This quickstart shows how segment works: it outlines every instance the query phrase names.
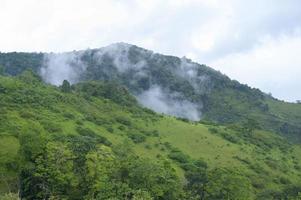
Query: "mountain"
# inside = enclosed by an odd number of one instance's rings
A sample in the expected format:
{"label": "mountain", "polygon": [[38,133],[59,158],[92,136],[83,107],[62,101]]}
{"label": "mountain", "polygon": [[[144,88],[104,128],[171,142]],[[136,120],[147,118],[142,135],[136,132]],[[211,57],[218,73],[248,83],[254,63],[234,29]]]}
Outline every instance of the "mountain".
{"label": "mountain", "polygon": [[299,199],[301,190],[301,148],[299,144],[292,144],[285,138],[274,133],[257,128],[254,123],[220,125],[206,121],[195,122],[156,113],[141,106],[125,87],[111,81],[84,81],[71,85],[66,81],[59,87],[43,83],[39,75],[26,71],[15,77],[0,76],[0,199],[18,199],[18,194],[24,199],[137,199],[141,200],[152,199],[236,199],[240,200],[253,199]]}
{"label": "mountain", "polygon": [[5,74],[16,75],[29,68],[41,75],[46,82],[59,85],[66,79],[73,83],[90,80],[111,81],[124,86],[135,96],[140,104],[157,112],[188,119],[194,121],[209,121],[221,124],[237,124],[252,123],[263,130],[272,131],[282,134],[293,142],[301,142],[301,105],[280,101],[258,90],[233,80],[205,65],[201,65],[188,59],[162,55],[136,46],[124,43],[116,43],[103,48],[63,53],[0,53],[0,63],[4,68]]}

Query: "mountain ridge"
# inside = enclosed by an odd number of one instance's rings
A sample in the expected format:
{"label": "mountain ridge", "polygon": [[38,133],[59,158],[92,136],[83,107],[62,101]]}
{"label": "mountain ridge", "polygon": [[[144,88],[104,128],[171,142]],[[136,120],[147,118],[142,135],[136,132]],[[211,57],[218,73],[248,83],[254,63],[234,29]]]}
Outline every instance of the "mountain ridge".
{"label": "mountain ridge", "polygon": [[[60,85],[65,79],[73,83],[81,81],[91,80],[112,81],[125,86],[138,100],[143,105],[156,111],[196,121],[202,119],[224,124],[235,123],[244,123],[249,120],[255,120],[259,126],[266,130],[270,130],[278,132],[296,141],[301,141],[300,130],[301,130],[300,115],[296,112],[300,109],[300,105],[287,103],[282,102],[264,93],[257,89],[242,84],[207,66],[193,62],[189,59],[155,53],[137,46],[124,43],[117,43],[101,48],[69,52],[65,53],[29,54],[18,53],[6,54],[0,54],[0,65],[3,65],[6,73],[13,75],[18,74],[29,67],[41,75],[46,82]],[[289,107],[288,111],[282,108]],[[11,60],[6,59],[11,56]],[[8,60],[12,62],[4,62]]]}

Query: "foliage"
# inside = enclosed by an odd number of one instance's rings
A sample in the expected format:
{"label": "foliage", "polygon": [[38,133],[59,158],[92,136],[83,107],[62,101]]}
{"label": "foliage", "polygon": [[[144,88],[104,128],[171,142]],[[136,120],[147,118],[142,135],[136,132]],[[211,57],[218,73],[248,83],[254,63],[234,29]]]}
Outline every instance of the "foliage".
{"label": "foliage", "polygon": [[209,180],[206,186],[206,198],[211,199],[239,199],[243,200],[252,199],[252,188],[250,183],[247,178],[244,177],[236,173],[236,172],[223,169],[218,169],[211,171],[209,175]]}
{"label": "foliage", "polygon": [[[131,99],[121,90],[116,90],[114,96],[105,96],[107,84],[102,83],[88,84],[90,93],[80,89],[80,84],[72,86],[72,92],[68,93],[62,92],[60,88],[44,84],[32,72],[26,72],[18,77],[0,77],[0,194],[8,198],[10,194],[18,194],[24,199],[139,199],[273,199],[298,198],[300,178],[301,148],[297,145],[289,143],[286,139],[274,133],[258,129],[262,123],[250,123],[247,118],[241,123],[224,126],[209,122],[192,123],[157,114],[134,103],[124,104],[122,100]],[[19,198],[15,195],[11,198]]]}
{"label": "foliage", "polygon": [[6,193],[8,194],[0,195],[0,200],[19,200],[19,198],[18,194],[10,193]]}
{"label": "foliage", "polygon": [[62,92],[69,93],[71,92],[71,87],[70,83],[66,80],[64,80],[61,87]]}

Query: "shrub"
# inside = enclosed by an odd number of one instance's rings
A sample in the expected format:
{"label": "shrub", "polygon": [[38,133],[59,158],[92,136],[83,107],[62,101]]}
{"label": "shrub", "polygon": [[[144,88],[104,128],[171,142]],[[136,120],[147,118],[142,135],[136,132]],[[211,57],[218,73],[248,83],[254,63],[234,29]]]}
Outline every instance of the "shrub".
{"label": "shrub", "polygon": [[83,122],[80,120],[76,120],[75,124],[76,123],[78,125],[83,125]]}
{"label": "shrub", "polygon": [[164,146],[168,149],[171,149],[172,147],[170,143],[168,142],[164,142]]}
{"label": "shrub", "polygon": [[233,135],[229,134],[225,132],[221,132],[221,134],[220,135],[225,139],[233,143],[239,143],[240,141],[241,140],[237,137]]}
{"label": "shrub", "polygon": [[159,131],[158,130],[154,130],[152,133],[153,136],[155,137],[159,137]]}
{"label": "shrub", "polygon": [[124,131],[126,129],[125,126],[122,125],[118,127],[119,130]]}
{"label": "shrub", "polygon": [[278,165],[277,161],[274,160],[270,158],[266,158],[268,159],[264,162],[272,169],[279,169],[279,165]]}
{"label": "shrub", "polygon": [[106,127],[106,130],[111,133],[114,133],[114,129],[111,127]]}
{"label": "shrub", "polygon": [[49,121],[44,121],[40,122],[43,126],[45,130],[49,132],[50,133],[57,133],[62,131],[62,129],[60,125],[56,123]]}
{"label": "shrub", "polygon": [[37,119],[37,116],[32,112],[28,111],[24,110],[26,111],[20,111],[20,116],[25,119]]}
{"label": "shrub", "polygon": [[139,133],[129,133],[127,134],[130,139],[135,143],[141,143],[145,141],[146,139],[147,138],[143,135]]}
{"label": "shrub", "polygon": [[179,150],[174,150],[168,155],[170,159],[174,160],[182,164],[188,163],[189,161],[189,156],[185,154]]}
{"label": "shrub", "polygon": [[211,127],[207,129],[209,130],[208,131],[213,134],[214,134],[218,133],[218,129],[217,128],[213,128]]}
{"label": "shrub", "polygon": [[178,120],[188,123],[186,122],[189,122],[189,120],[185,118],[177,117],[177,121]]}
{"label": "shrub", "polygon": [[64,113],[63,116],[68,119],[73,119],[76,117],[71,113]]}
{"label": "shrub", "polygon": [[280,177],[279,181],[280,181],[281,184],[286,185],[290,184],[291,183],[290,180],[285,177]]}
{"label": "shrub", "polygon": [[76,129],[78,133],[82,136],[93,138],[99,143],[106,144],[104,145],[110,146],[113,144],[106,138],[105,137],[95,133],[94,131],[88,128],[84,128],[80,126],[79,125]]}
{"label": "shrub", "polygon": [[121,116],[117,117],[116,116],[116,120],[117,122],[126,126],[131,126],[131,122],[128,118]]}
{"label": "shrub", "polygon": [[159,137],[159,133],[158,130],[154,130],[152,131],[141,131],[144,135],[148,136]]}

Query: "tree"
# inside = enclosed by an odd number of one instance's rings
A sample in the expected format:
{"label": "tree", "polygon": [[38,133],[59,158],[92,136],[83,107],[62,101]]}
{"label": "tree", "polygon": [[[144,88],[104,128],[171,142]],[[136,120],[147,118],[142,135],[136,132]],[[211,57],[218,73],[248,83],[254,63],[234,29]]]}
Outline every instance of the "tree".
{"label": "tree", "polygon": [[35,162],[36,164],[36,171],[34,176],[43,180],[41,184],[42,191],[44,196],[49,196],[54,198],[55,197],[59,199],[63,199],[62,197],[68,196],[71,194],[72,190],[78,183],[77,179],[73,171],[73,162],[74,156],[71,151],[66,144],[59,142],[48,142],[45,148],[44,154],[38,157]]}
{"label": "tree", "polygon": [[255,129],[260,129],[261,127],[258,121],[254,119],[250,118],[248,118],[243,124],[243,126],[246,132],[247,131],[248,133],[252,133]]}
{"label": "tree", "polygon": [[210,172],[208,176],[208,182],[206,185],[206,194],[205,199],[227,199],[244,200],[253,199],[252,192],[252,188],[251,184],[249,180],[243,176],[235,172],[228,169],[215,169]]}
{"label": "tree", "polygon": [[200,159],[195,161],[186,167],[185,176],[188,182],[187,183],[187,189],[191,192],[194,197],[197,197],[197,199],[204,199],[205,195],[205,187],[208,181],[207,170],[207,164],[202,160]]}
{"label": "tree", "polygon": [[114,155],[109,147],[101,145],[94,151],[89,152],[86,156],[86,164],[85,162],[87,172],[86,177],[86,181],[89,193],[86,197],[88,199],[95,199],[97,196],[101,199],[106,199],[112,197],[116,197],[116,189],[114,195],[114,181],[110,177],[117,166]]}
{"label": "tree", "polygon": [[136,159],[130,166],[129,175],[130,185],[132,189],[137,190],[142,190],[147,191],[155,199],[165,199],[167,200],[178,199],[181,194],[182,190],[179,179],[176,175],[175,170],[171,166],[169,162],[161,162],[163,161],[154,162],[148,159]]}
{"label": "tree", "polygon": [[64,80],[61,87],[62,92],[68,93],[71,92],[71,87],[70,83],[66,80]]}
{"label": "tree", "polygon": [[46,139],[43,135],[37,132],[42,132],[42,130],[35,127],[31,129],[26,131],[19,136],[20,146],[20,176],[19,174],[20,180],[20,194],[22,198],[29,199],[42,199],[37,197],[42,194],[42,190],[39,185],[42,185],[43,181],[35,176],[35,161],[39,156],[43,155],[46,144]]}
{"label": "tree", "polygon": [[42,82],[42,78],[35,72],[31,69],[28,69],[22,72],[22,73],[18,75],[18,78],[26,83],[35,85],[36,84],[40,83]]}
{"label": "tree", "polygon": [[145,191],[141,190],[138,190],[134,192],[132,199],[135,200],[153,200],[153,199],[149,193]]}

